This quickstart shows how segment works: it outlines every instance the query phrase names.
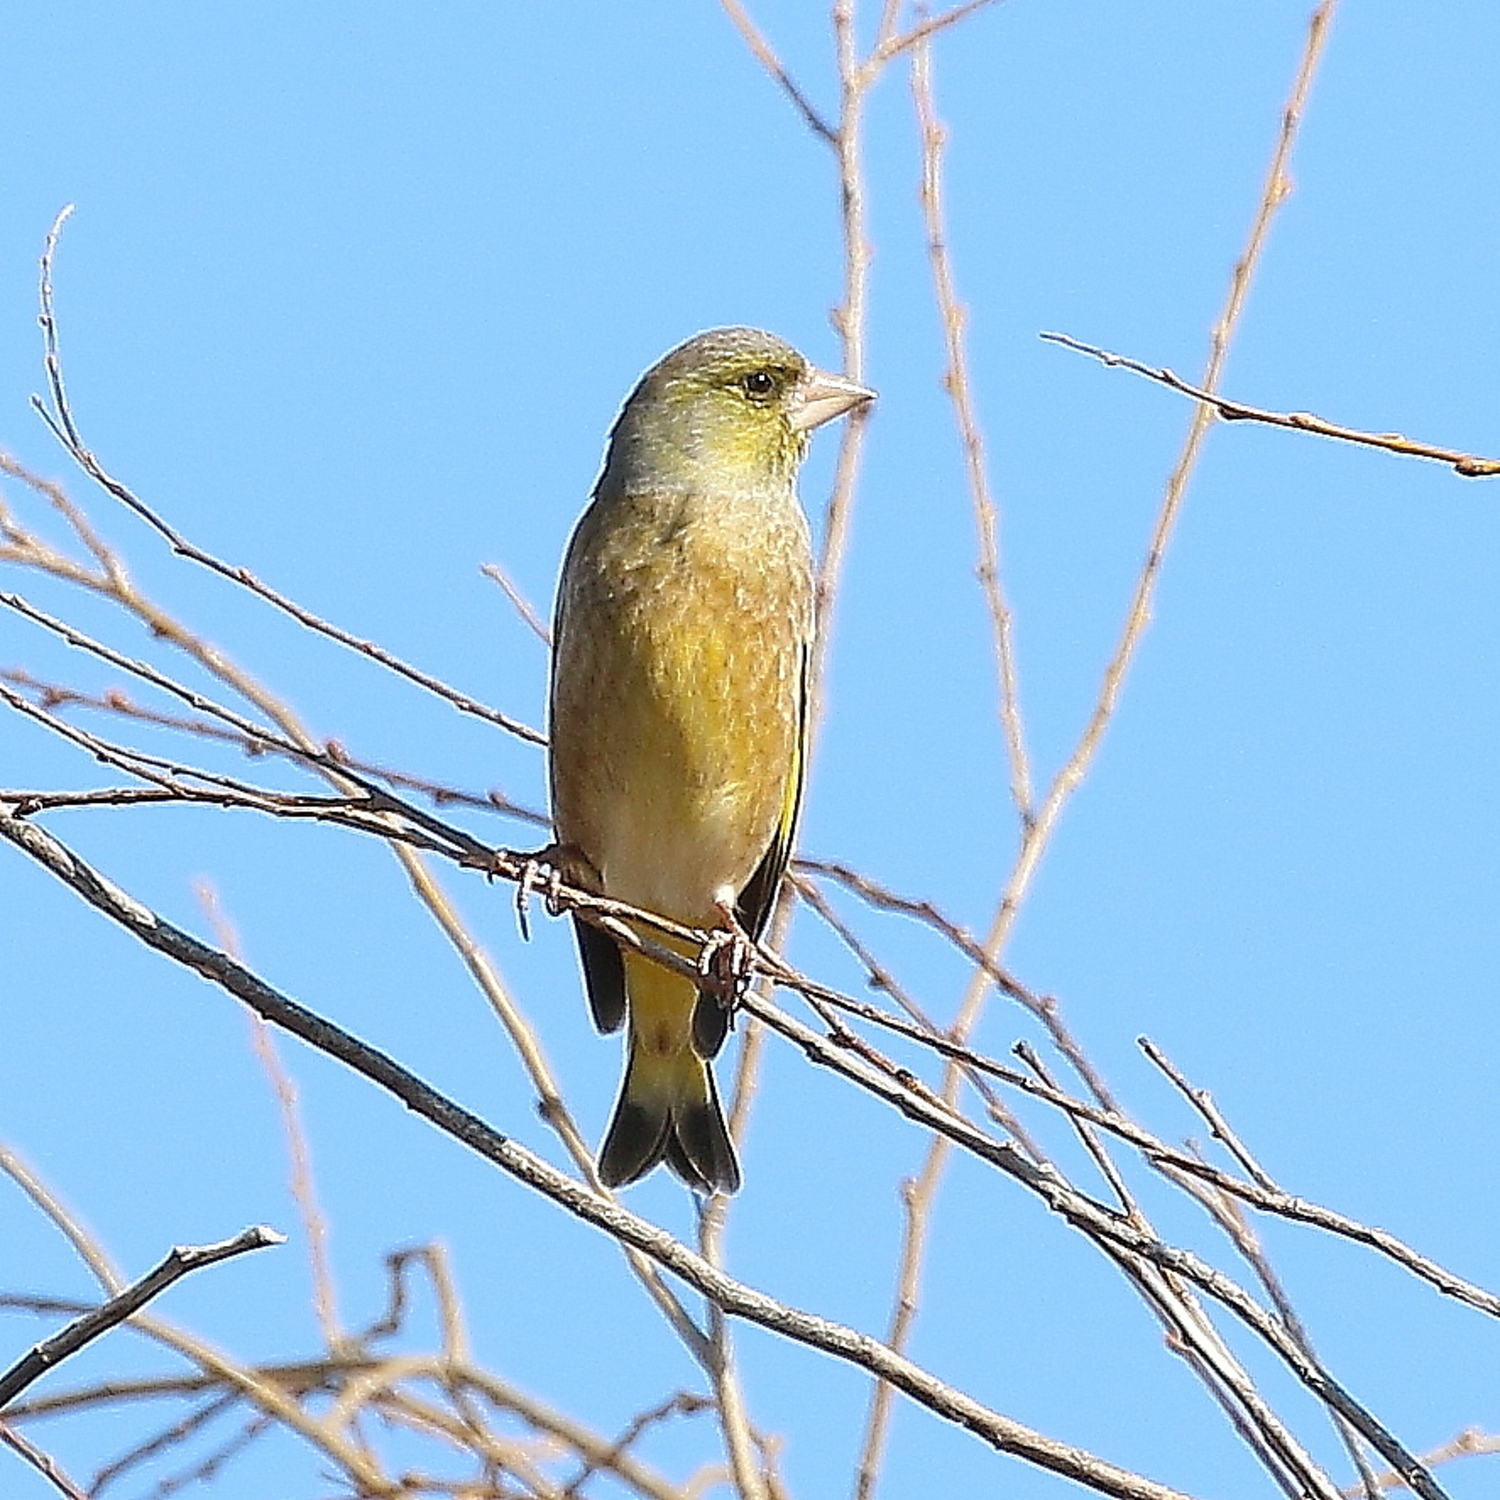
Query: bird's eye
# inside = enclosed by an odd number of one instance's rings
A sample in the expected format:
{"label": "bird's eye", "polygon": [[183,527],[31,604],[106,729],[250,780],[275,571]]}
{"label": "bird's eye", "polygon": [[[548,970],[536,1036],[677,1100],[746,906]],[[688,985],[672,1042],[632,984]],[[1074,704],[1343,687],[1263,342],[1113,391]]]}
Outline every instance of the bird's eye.
{"label": "bird's eye", "polygon": [[772,395],[776,388],[776,381],[771,372],[765,369],[757,369],[744,376],[741,383],[747,395],[758,401],[763,401]]}

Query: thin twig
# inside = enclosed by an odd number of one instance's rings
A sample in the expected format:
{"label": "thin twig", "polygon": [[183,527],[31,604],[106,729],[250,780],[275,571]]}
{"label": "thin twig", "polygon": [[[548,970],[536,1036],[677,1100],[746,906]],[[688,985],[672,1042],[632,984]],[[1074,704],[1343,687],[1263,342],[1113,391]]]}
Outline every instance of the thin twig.
{"label": "thin twig", "polygon": [[110,1485],[134,1469],[178,1446],[195,1436],[213,1420],[238,1406],[241,1399],[237,1393],[216,1396],[168,1427],[133,1445],[113,1460],[97,1469],[91,1480],[90,1488],[93,1497],[97,1497]]}
{"label": "thin twig", "polygon": [[827,144],[837,147],[837,133],[823,118],[784,67],[767,40],[739,0],[721,0],[721,5],[756,60],[782,90],[812,132]]}
{"label": "thin twig", "polygon": [[[266,1022],[250,1013],[252,1047],[275,1097],[290,1166],[289,1187],[304,1230],[315,1312],[328,1352],[336,1354],[342,1349],[345,1340],[337,1304],[337,1293],[328,1252],[329,1229],[327,1219],[319,1202],[312,1168],[311,1147],[302,1121],[296,1085],[278,1054],[272,1032]],[[238,931],[223,908],[216,887],[204,877],[194,882],[194,891],[201,908],[224,951],[237,960],[244,960]]]}
{"label": "thin twig", "polygon": [[1023,829],[1034,817],[1031,775],[1020,708],[1012,613],[1002,583],[998,531],[998,515],[990,487],[983,443],[972,395],[968,355],[964,337],[966,313],[959,299],[949,252],[942,172],[946,133],[937,116],[932,87],[930,46],[925,36],[912,53],[911,85],[922,143],[921,202],[927,234],[929,263],[947,354],[943,383],[952,403],[972,499],[979,550],[978,575],[990,616],[998,685],[999,708],[1008,755],[1011,792]]}
{"label": "thin twig", "polygon": [[[1067,1116],[1076,1134],[1104,1180],[1113,1192],[1122,1211],[1143,1228],[1148,1223],[1139,1205],[1091,1122],[1071,1111]],[[1013,1047],[1015,1053],[1035,1075],[1044,1087],[1058,1094],[1063,1092],[1057,1085],[1040,1054],[1024,1040]]]}
{"label": "thin twig", "polygon": [[[730,1473],[739,1500],[769,1500],[767,1484],[756,1455],[747,1405],[735,1355],[733,1338],[724,1311],[710,1299],[707,1308],[708,1332],[715,1356],[712,1374],[716,1407]],[[723,1231],[729,1203],[725,1194],[716,1194],[699,1208],[699,1248],[706,1261],[722,1270],[724,1263]]]}
{"label": "thin twig", "polygon": [[[326,821],[380,837],[400,851],[406,845],[441,853],[462,863],[488,869],[494,858],[486,845],[377,789],[375,795],[362,797],[324,796],[275,792],[108,742],[31,704],[0,682],[0,702],[39,722],[106,765],[151,783],[159,801],[244,808],[284,818]],[[25,817],[54,805],[77,804],[80,793],[65,793],[60,804],[47,794],[16,793],[16,815]],[[393,823],[390,813],[405,818],[408,812],[417,814],[405,824]],[[112,788],[104,797],[112,802],[124,794]]]}
{"label": "thin twig", "polygon": [[1250,421],[1380,449],[1395,454],[1433,460],[1448,465],[1461,477],[1485,478],[1500,475],[1500,460],[1409,439],[1398,433],[1376,433],[1342,426],[1308,412],[1282,412],[1251,406],[1220,396],[1211,390],[1188,382],[1167,368],[1154,368],[1134,359],[1111,352],[1060,333],[1045,332],[1038,336],[1045,341],[1094,357],[1107,366],[1123,368],[1204,404],[1226,421]]}
{"label": "thin twig", "polygon": [[107,1301],[36,1346],[0,1376],[0,1411],[47,1371],[134,1314],[185,1275],[246,1252],[284,1243],[286,1237],[264,1226],[252,1226],[231,1239],[209,1245],[174,1247],[157,1267]]}
{"label": "thin twig", "polygon": [[481,572],[499,586],[522,620],[544,645],[551,646],[551,631],[532,605],[505,571],[499,564],[489,563],[481,567]]}
{"label": "thin twig", "polygon": [[1207,1090],[1195,1088],[1181,1071],[1149,1037],[1139,1036],[1136,1043],[1145,1055],[1168,1079],[1202,1117],[1215,1138],[1221,1141],[1242,1170],[1261,1187],[1268,1190],[1275,1190],[1274,1180],[1264,1170],[1228,1125]]}
{"label": "thin twig", "polygon": [[[1255,1274],[1290,1335],[1311,1359],[1318,1358],[1313,1342],[1252,1224],[1238,1203],[1231,1196],[1185,1174],[1161,1167],[1169,1178],[1199,1201]],[[1355,1431],[1337,1414],[1329,1415],[1356,1471],[1360,1474],[1366,1500],[1379,1500],[1379,1488],[1375,1472],[1367,1457]]]}
{"label": "thin twig", "polygon": [[[869,272],[873,254],[869,238],[863,155],[863,122],[868,93],[874,81],[863,69],[858,53],[853,0],[834,0],[832,14],[840,91],[840,118],[834,141],[837,153],[843,239],[844,286],[841,300],[831,317],[842,346],[844,373],[856,381],[864,382],[868,311]],[[869,405],[853,409],[843,421],[833,484],[824,514],[822,549],[815,569],[815,605],[817,628],[810,668],[809,703],[810,741],[815,741],[822,714],[824,686],[837,596],[852,523],[855,488],[863,452]]]}
{"label": "thin twig", "polygon": [[[905,1218],[892,1307],[886,1338],[892,1348],[904,1348],[920,1311],[920,1296],[927,1238],[935,1200],[952,1146],[941,1135],[933,1139],[917,1177],[902,1180],[898,1190]],[[872,1387],[856,1469],[853,1493],[857,1500],[868,1500],[875,1492],[887,1446],[893,1415],[893,1387],[882,1380]]]}
{"label": "thin twig", "polygon": [[[712,1404],[701,1397],[686,1391],[679,1391],[665,1401],[637,1415],[612,1444],[609,1457],[617,1458],[627,1452],[647,1431],[675,1416],[691,1416],[710,1408]],[[563,1500],[575,1500],[582,1486],[591,1476],[599,1471],[600,1462],[589,1458],[562,1490]]]}
{"label": "thin twig", "polygon": [[869,65],[873,67],[882,66],[901,54],[925,42],[937,33],[948,28],[991,4],[995,0],[967,0],[947,11],[922,21],[906,33],[882,40],[871,54]]}
{"label": "thin twig", "polygon": [[[0,453],[0,471],[16,479],[43,497],[62,516],[84,547],[94,558],[105,581],[116,587],[123,585],[126,579],[125,570],[117,554],[105,543],[81,509],[74,503],[59,484],[43,477],[8,454]],[[4,531],[17,544],[30,548],[38,543],[28,535],[24,537],[9,524],[5,524]]]}
{"label": "thin twig", "polygon": [[81,470],[160,535],[174,552],[246,589],[308,628],[358,652],[446,701],[461,712],[476,716],[536,745],[545,745],[545,735],[513,718],[483,704],[401,660],[372,641],[364,640],[330,623],[259,580],[245,568],[226,563],[191,542],[121,482],[112,476],[83,442],[71,410],[63,377],[52,287],[52,269],[61,229],[73,210],[70,204],[59,213],[48,234],[41,262],[39,294],[50,407],[40,397],[32,396],[32,405]]}
{"label": "thin twig", "polygon": [[73,1481],[65,1473],[53,1458],[4,1421],[0,1419],[0,1442],[8,1446],[41,1474],[68,1500],[90,1500],[89,1496]]}
{"label": "thin twig", "polygon": [[[454,1399],[471,1394],[499,1411],[515,1418],[595,1472],[609,1472],[649,1500],[681,1500],[681,1491],[616,1443],[477,1365],[442,1354],[400,1358],[399,1374],[406,1383],[430,1382],[441,1385]],[[15,1403],[6,1415],[13,1419],[38,1418],[115,1404],[168,1397],[191,1398],[222,1392],[214,1400],[152,1441],[171,1443],[174,1434],[188,1435],[198,1425],[246,1397],[239,1383],[206,1370],[177,1376],[113,1380]],[[289,1392],[305,1400],[336,1396],[344,1381],[370,1376],[366,1389],[375,1397],[387,1388],[398,1367],[384,1356],[346,1353],[340,1357],[262,1365],[244,1373],[262,1386]],[[0,1306],[23,1307],[49,1314],[81,1311],[75,1302],[0,1297]],[[390,1259],[427,1261],[429,1246]],[[140,1329],[160,1338],[163,1331],[159,1325],[147,1324]],[[488,1446],[481,1435],[478,1447]]]}
{"label": "thin twig", "polygon": [[[1463,1457],[1500,1454],[1500,1434],[1487,1434],[1476,1428],[1468,1428],[1453,1439],[1423,1454],[1423,1463],[1430,1467],[1441,1465]],[[1404,1479],[1393,1470],[1376,1474],[1376,1481],[1382,1491],[1392,1491],[1405,1488]],[[1349,1500],[1361,1500],[1361,1492],[1351,1487],[1345,1493]]]}

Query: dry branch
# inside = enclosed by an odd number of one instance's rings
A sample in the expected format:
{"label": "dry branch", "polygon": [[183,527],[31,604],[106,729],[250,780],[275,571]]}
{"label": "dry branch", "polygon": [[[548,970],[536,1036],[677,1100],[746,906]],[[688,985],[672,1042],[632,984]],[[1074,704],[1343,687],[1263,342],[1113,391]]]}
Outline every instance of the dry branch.
{"label": "dry branch", "polygon": [[110,1329],[126,1320],[185,1275],[249,1251],[284,1243],[285,1236],[264,1226],[254,1226],[227,1240],[210,1245],[174,1247],[157,1267],[98,1307],[81,1316],[54,1335],[35,1346],[0,1377],[0,1410],[4,1409],[34,1381]]}
{"label": "dry branch", "polygon": [[1123,368],[1195,400],[1227,421],[1250,421],[1371,447],[1399,455],[1429,459],[1446,464],[1462,477],[1486,478],[1500,475],[1500,461],[1406,438],[1399,433],[1376,433],[1343,426],[1306,412],[1282,412],[1251,406],[1223,397],[1207,387],[1193,385],[1166,368],[1156,368],[1059,333],[1049,332],[1039,335],[1043,340],[1093,357],[1109,367]]}
{"label": "dry branch", "polygon": [[1121,1500],[1184,1500],[1179,1493],[1015,1422],[942,1381],[866,1334],[777,1301],[730,1277],[665,1232],[571,1178],[438,1093],[406,1069],[273,989],[243,966],[171,924],[106,879],[42,829],[0,809],[0,835],[47,868],[88,903],[150,947],[226,989],[263,1017],[369,1078],[454,1139],[579,1218],[646,1255],[696,1289],[726,1313],[863,1368],[889,1382],[930,1411],[971,1431],[988,1444]]}

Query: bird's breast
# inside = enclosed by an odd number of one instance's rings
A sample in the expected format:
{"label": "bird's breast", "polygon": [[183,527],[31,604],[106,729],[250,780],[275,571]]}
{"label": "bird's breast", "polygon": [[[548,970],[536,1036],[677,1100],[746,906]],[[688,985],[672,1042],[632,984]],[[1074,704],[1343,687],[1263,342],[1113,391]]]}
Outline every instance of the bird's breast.
{"label": "bird's breast", "polygon": [[600,873],[607,894],[698,924],[716,923],[715,902],[738,894],[768,847],[780,820],[801,734],[801,671],[811,627],[811,580],[806,528],[794,500],[790,515],[759,509],[753,521],[681,507],[674,513],[641,508],[594,526],[586,515],[565,569],[553,681],[552,756],[554,811],[559,837],[580,847]]}

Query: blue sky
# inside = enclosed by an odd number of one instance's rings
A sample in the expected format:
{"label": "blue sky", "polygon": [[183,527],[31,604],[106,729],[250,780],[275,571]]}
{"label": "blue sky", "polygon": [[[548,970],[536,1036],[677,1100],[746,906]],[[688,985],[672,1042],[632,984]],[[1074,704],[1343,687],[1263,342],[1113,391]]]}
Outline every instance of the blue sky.
{"label": "blue sky", "polygon": [[[618,403],[645,365],[703,326],[766,325],[831,364],[841,264],[833,167],[712,3],[209,8],[162,3],[14,8],[0,24],[9,80],[0,164],[0,445],[52,476],[66,463],[26,405],[40,381],[35,258],[58,207],[73,202],[56,283],[73,401],[91,448],[194,541],[486,701],[540,724],[546,655],[479,568],[496,561],[543,607]],[[1214,1096],[1286,1188],[1379,1224],[1481,1284],[1500,1284],[1495,1201],[1500,859],[1500,490],[1426,464],[1240,424],[1211,433],[1120,710],[1040,869],[1006,959],[1064,1013],[1134,1112],[1168,1138],[1202,1131],[1133,1045],[1145,1032]],[[955,256],[997,499],[1028,731],[1039,775],[1057,769],[1093,703],[1191,407],[1181,398],[1037,340],[1050,328],[1195,375],[1252,217],[1311,7],[1009,1],[969,20],[934,49]],[[1500,16],[1487,4],[1344,4],[1224,385],[1242,400],[1495,454]],[[867,127],[874,264],[867,378],[878,388],[801,843],[984,927],[1015,849],[970,517],[916,208],[918,152],[904,70],[873,93]],[[234,1004],[136,948],[15,852],[0,850],[0,1127],[136,1273],[167,1247],[270,1221],[294,1242],[176,1288],[160,1311],[249,1358],[301,1355],[316,1339],[275,1111]],[[350,1322],[376,1316],[386,1251],[436,1237],[451,1247],[486,1361],[608,1432],[697,1376],[605,1242],[457,1150],[332,1064],[291,1045]],[[383,851],[337,831],[180,810],[58,814],[49,825],[136,895],[201,932],[192,881],[211,879],[257,970],[555,1160],[506,1040]],[[1269,1486],[1111,1267],[1011,1183],[959,1161],[940,1196],[915,1357],[1007,1413],[1198,1495],[1260,1497]],[[886,1325],[904,1178],[924,1143],[883,1109],[772,1044],[729,1234],[731,1268],[751,1284],[874,1332]],[[541,805],[541,756],[300,631],[200,571],[69,476],[143,584],[284,694],[318,731],[377,761]],[[1500,1421],[1498,1330],[1364,1252],[1273,1222],[1265,1239],[1329,1367],[1415,1449]],[[456,901],[530,1010],[587,1133],[598,1138],[617,1082],[618,1044],[591,1032],[562,923],[520,943],[505,890],[453,876]],[[865,1408],[862,1378],[745,1328],[738,1337],[754,1419],[781,1436],[792,1494],[845,1492]],[[1067,1487],[900,1405],[882,1495],[1061,1495]],[[17,1192],[0,1187],[0,1288],[87,1295],[88,1279]],[[910,925],[843,907],[932,1014],[952,1014],[963,967]],[[837,105],[823,8],[781,2],[754,12],[819,108]],[[13,717],[0,718],[0,784],[88,785],[100,771]],[[289,1440],[249,1455],[215,1482],[227,1497],[321,1493],[315,1461]],[[118,680],[0,615],[0,663],[96,688]],[[171,658],[107,608],[4,566],[1,582],[164,664]],[[1342,1480],[1341,1456],[1314,1408],[1241,1341],[1265,1387]],[[803,913],[792,956],[828,982],[858,991],[862,976]],[[678,1477],[715,1453],[705,1418],[665,1430],[645,1451]],[[37,1430],[79,1474],[123,1443],[119,1427]],[[118,1333],[53,1383],[159,1365]],[[1162,1232],[1229,1260],[1193,1210],[1146,1186]],[[630,1191],[630,1205],[682,1232],[688,1200],[663,1176]],[[978,1036],[997,1055],[1034,1027],[996,1002]],[[1493,1459],[1444,1471],[1453,1500],[1493,1492]],[[835,445],[821,437],[802,487],[819,512]],[[523,847],[533,831],[478,816],[476,834]],[[6,1495],[51,1493],[2,1455]],[[0,1366],[38,1330],[4,1317]],[[1040,1114],[1034,1124],[1071,1164],[1065,1132]]]}

